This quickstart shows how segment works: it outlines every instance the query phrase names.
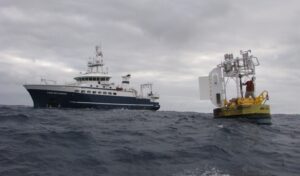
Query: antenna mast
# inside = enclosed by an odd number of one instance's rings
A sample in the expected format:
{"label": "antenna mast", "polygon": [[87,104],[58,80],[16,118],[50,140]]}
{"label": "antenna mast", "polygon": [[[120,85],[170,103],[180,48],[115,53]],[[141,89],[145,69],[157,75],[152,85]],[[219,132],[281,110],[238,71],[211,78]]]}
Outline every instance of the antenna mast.
{"label": "antenna mast", "polygon": [[94,67],[96,70],[95,72],[98,73],[99,71],[99,66],[100,68],[101,73],[104,73],[103,69],[104,63],[102,57],[103,59],[103,55],[101,47],[97,46],[95,48],[96,53],[96,57],[91,60],[93,61],[89,61],[88,64],[89,72],[91,72],[89,73],[94,72]]}

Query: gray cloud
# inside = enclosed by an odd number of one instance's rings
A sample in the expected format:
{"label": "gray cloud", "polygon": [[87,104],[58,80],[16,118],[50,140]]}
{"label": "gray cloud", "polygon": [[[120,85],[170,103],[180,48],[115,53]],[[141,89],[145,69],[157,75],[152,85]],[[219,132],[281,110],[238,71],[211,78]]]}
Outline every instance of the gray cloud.
{"label": "gray cloud", "polygon": [[[209,1],[189,0],[184,1],[176,0],[131,0],[127,1],[119,0],[85,0],[73,1],[69,0],[48,2],[36,0],[1,0],[0,5],[0,64],[1,104],[28,104],[30,98],[24,89],[19,87],[25,82],[38,81],[42,76],[62,82],[71,81],[72,75],[85,70],[87,58],[94,54],[93,46],[101,42],[104,49],[105,60],[116,81],[120,80],[119,76],[128,73],[132,73],[134,86],[147,81],[154,82],[162,97],[162,109],[173,110],[205,111],[210,112],[212,107],[209,102],[201,102],[198,98],[197,76],[206,74],[217,64],[221,61],[224,53],[231,52],[238,54],[240,49],[252,49],[253,54],[261,58],[262,65],[258,68],[258,90],[268,89],[271,95],[274,112],[299,113],[296,102],[299,97],[297,90],[299,86],[300,66],[299,58],[300,40],[299,2],[295,0],[284,2],[280,0],[247,1],[229,0],[213,0]],[[2,97],[15,97],[8,101]],[[286,92],[286,98],[281,97]]]}

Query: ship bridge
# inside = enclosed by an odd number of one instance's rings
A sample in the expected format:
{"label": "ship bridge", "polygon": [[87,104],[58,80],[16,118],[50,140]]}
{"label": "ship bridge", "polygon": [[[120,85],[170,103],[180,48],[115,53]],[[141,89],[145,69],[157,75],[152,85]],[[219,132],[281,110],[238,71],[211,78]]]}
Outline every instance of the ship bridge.
{"label": "ship bridge", "polygon": [[102,83],[106,83],[107,84],[110,80],[111,79],[111,75],[108,74],[108,69],[104,70],[103,54],[99,46],[96,46],[96,57],[92,58],[90,58],[88,63],[87,65],[88,67],[87,72],[79,75],[74,78],[77,82],[89,82],[93,81],[98,82],[98,84]]}
{"label": "ship bridge", "polygon": [[81,81],[79,82],[84,81],[109,81],[111,78],[111,76],[107,74],[95,73],[85,73],[87,74],[83,74],[78,76],[74,78],[77,81]]}

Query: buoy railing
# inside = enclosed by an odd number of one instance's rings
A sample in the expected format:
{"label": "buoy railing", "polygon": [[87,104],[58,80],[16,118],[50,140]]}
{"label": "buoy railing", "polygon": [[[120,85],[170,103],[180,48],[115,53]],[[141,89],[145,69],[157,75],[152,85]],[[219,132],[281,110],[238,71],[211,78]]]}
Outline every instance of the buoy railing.
{"label": "buoy railing", "polygon": [[252,97],[250,98],[232,98],[232,99],[228,101],[225,98],[224,103],[225,107],[234,107],[240,105],[256,105],[265,104],[266,101],[270,99],[269,98],[268,91],[265,90],[261,92],[257,97],[253,98]]}
{"label": "buoy railing", "polygon": [[255,97],[260,100],[261,100],[261,104],[265,104],[266,101],[269,100],[269,96],[268,91],[265,90],[263,91],[262,92],[258,97]]}

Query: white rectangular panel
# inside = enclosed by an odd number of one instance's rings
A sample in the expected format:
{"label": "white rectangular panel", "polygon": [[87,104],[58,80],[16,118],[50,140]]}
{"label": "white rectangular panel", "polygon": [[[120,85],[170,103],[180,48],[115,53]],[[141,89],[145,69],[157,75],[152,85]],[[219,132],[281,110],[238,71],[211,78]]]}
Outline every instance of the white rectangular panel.
{"label": "white rectangular panel", "polygon": [[203,77],[199,77],[199,86],[200,96],[200,100],[209,100],[210,98],[210,94],[209,81],[209,77],[207,76]]}

